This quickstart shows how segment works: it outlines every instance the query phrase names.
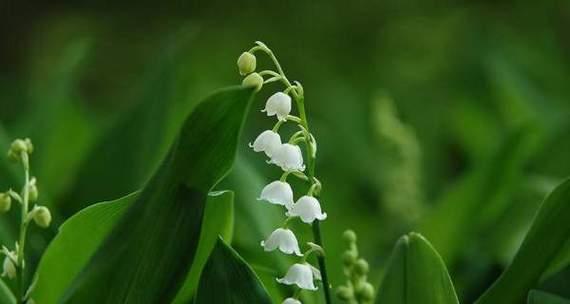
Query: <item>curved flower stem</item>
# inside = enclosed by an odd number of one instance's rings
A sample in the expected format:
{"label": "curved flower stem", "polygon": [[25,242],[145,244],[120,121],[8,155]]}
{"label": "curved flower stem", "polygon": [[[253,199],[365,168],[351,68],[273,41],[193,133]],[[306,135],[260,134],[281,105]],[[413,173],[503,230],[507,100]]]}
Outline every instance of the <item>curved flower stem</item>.
{"label": "curved flower stem", "polygon": [[29,158],[27,153],[23,153],[21,155],[25,173],[25,178],[24,187],[22,191],[21,212],[21,219],[19,237],[17,257],[17,266],[18,271],[17,284],[17,304],[23,304],[25,300],[25,270],[24,253],[26,237],[28,222],[27,218],[28,214],[29,192],[29,186],[30,180],[29,175]]}
{"label": "curved flower stem", "polygon": [[[304,92],[301,85],[298,82],[294,85],[289,81],[276,57],[270,49],[262,43],[257,42],[258,45],[252,48],[249,52],[253,52],[260,50],[266,53],[273,62],[280,76],[280,79],[286,87],[292,94],[297,106],[299,113],[300,122],[297,122],[311,135],[305,109],[304,98]],[[313,150],[313,146],[310,141],[311,140],[310,136],[305,138],[307,150],[306,156],[308,168],[307,178],[312,187],[315,180],[315,168],[316,156]],[[317,259],[322,278],[324,296],[326,304],[331,304],[332,302],[330,292],[330,288],[324,255],[318,255]],[[313,236],[316,244],[323,248],[324,248],[320,228],[320,221],[314,221],[312,225]],[[300,90],[296,90],[295,87],[300,87]]]}

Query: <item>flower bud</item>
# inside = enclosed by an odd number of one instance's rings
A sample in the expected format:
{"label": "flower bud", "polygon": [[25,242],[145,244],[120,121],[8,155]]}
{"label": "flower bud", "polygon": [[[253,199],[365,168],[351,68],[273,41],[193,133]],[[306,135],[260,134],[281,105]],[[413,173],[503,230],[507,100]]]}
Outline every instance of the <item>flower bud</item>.
{"label": "flower bud", "polygon": [[361,276],[366,275],[369,271],[369,265],[367,261],[363,259],[358,259],[358,260],[355,265],[355,269],[354,267],[356,273]]}
{"label": "flower bud", "polygon": [[36,180],[34,176],[31,180],[29,185],[28,188],[29,201],[32,202],[36,202],[38,198],[39,193],[36,185]]}
{"label": "flower bud", "polygon": [[353,265],[356,261],[357,260],[357,256],[356,252],[352,251],[346,251],[343,255],[343,264],[344,262],[345,266],[349,266]]}
{"label": "flower bud", "polygon": [[339,286],[336,291],[336,294],[339,299],[343,301],[348,301],[352,299],[354,295],[353,294],[353,290],[351,287],[345,286]]}
{"label": "flower bud", "polygon": [[51,221],[51,214],[48,208],[44,206],[40,206],[40,207],[37,206],[32,210],[33,214],[33,219],[35,223],[39,226],[43,228],[47,228],[50,225]]}
{"label": "flower bud", "polygon": [[357,286],[356,291],[358,298],[366,302],[371,301],[374,299],[374,287],[368,282],[363,282]]}
{"label": "flower bud", "polygon": [[238,68],[241,75],[246,75],[251,73],[255,71],[256,67],[256,59],[255,55],[249,52],[243,52],[239,57],[237,61]]}
{"label": "flower bud", "polygon": [[6,212],[10,210],[11,206],[11,197],[6,193],[0,193],[0,213]]}
{"label": "flower bud", "polygon": [[6,256],[3,263],[3,270],[2,277],[6,277],[9,279],[14,279],[16,276],[16,267],[14,263],[10,258],[11,257]]}
{"label": "flower bud", "polygon": [[251,87],[255,88],[255,92],[261,90],[264,81],[262,76],[261,76],[257,73],[254,72],[245,77],[242,82],[242,86],[247,87]]}
{"label": "flower bud", "polygon": [[356,242],[357,238],[356,233],[352,230],[345,230],[343,234],[343,239],[348,242],[351,243],[352,243]]}

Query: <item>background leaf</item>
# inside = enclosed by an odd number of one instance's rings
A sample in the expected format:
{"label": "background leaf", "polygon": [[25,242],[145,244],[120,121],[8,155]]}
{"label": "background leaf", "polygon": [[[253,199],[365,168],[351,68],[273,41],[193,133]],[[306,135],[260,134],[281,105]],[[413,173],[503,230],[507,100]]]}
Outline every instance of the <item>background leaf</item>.
{"label": "background leaf", "polygon": [[457,304],[459,303],[451,280],[444,263],[439,255],[427,240],[417,233],[412,233],[401,238],[397,243],[389,263],[387,271],[377,297],[376,303],[405,304],[415,304],[419,303],[432,304]]}
{"label": "background leaf", "polygon": [[541,206],[526,237],[511,264],[477,302],[477,304],[490,304],[495,303],[514,304],[523,302],[529,290],[537,285],[541,276],[547,268],[552,260],[565,244],[570,236],[570,203],[570,179],[560,184],[545,200]]}
{"label": "background leaf", "polygon": [[4,282],[1,278],[0,280],[0,303],[11,304],[16,303],[16,300],[12,292]]}
{"label": "background leaf", "polygon": [[31,297],[38,303],[56,303],[61,297],[73,279],[81,270],[89,260],[100,244],[106,237],[118,220],[137,197],[137,192],[113,201],[95,204],[82,210],[67,220],[59,229],[59,233],[50,244],[40,261],[37,271],[38,279],[36,287]]}
{"label": "background leaf", "polygon": [[251,303],[268,304],[272,303],[270,298],[265,289],[249,265],[240,257],[238,253],[219,239],[204,269],[200,282],[196,297],[196,304],[224,303],[231,304],[249,304]]}
{"label": "background leaf", "polygon": [[536,290],[531,290],[533,291],[529,292],[527,304],[570,304],[570,300],[566,299],[544,292]]}
{"label": "background leaf", "polygon": [[[187,275],[196,252],[207,194],[230,170],[235,156],[238,139],[251,99],[252,91],[248,89],[233,88],[218,92],[201,103],[187,119],[176,142],[158,170],[120,221],[97,251],[89,263],[76,278],[63,299],[63,303],[147,303],[168,302],[173,299]],[[99,292],[104,287],[106,292]]]}
{"label": "background leaf", "polygon": [[197,252],[188,275],[184,284],[178,293],[173,303],[189,303],[198,284],[201,274],[210,254],[215,246],[219,236],[231,242],[233,234],[234,214],[234,194],[230,191],[223,191],[221,192],[215,192],[210,194],[207,202],[198,245]]}

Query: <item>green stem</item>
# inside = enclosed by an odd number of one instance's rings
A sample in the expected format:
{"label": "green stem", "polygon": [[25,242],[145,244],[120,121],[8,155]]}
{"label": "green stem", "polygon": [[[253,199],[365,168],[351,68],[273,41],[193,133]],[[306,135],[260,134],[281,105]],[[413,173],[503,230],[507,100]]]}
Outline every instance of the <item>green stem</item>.
{"label": "green stem", "polygon": [[[291,89],[293,86],[286,76],[280,64],[270,48],[262,46],[256,46],[249,51],[254,52],[257,50],[262,50],[268,55],[275,65],[285,86],[290,89],[295,100],[299,112],[300,124],[302,126],[311,134],[305,109],[303,92],[298,93],[297,90]],[[321,274],[325,299],[325,304],[331,304],[332,302],[330,291],[330,286],[328,281],[328,277],[324,255],[319,255],[317,258],[318,263]],[[310,137],[305,137],[307,150],[306,156],[308,168],[308,173],[309,183],[313,184],[315,176],[315,159],[313,151],[313,147],[310,142]],[[313,222],[312,227],[313,235],[315,243],[324,249],[320,227],[320,222],[317,220]]]}
{"label": "green stem", "polygon": [[30,181],[29,174],[29,159],[27,153],[22,153],[22,162],[24,167],[25,173],[25,178],[24,187],[22,191],[22,203],[20,230],[19,234],[18,251],[17,257],[18,261],[18,272],[17,283],[18,297],[17,304],[24,304],[25,288],[25,264],[24,253],[26,237],[27,227],[27,220],[29,197],[29,185]]}

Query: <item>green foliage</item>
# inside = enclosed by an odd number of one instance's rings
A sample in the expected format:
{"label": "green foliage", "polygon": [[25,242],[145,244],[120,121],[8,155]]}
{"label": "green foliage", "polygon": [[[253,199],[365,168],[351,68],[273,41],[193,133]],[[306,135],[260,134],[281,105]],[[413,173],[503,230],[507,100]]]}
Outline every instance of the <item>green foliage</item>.
{"label": "green foliage", "polygon": [[100,203],[89,206],[67,220],[64,224],[60,226],[58,234],[51,243],[43,255],[36,274],[38,278],[32,297],[37,303],[56,303],[63,295],[68,286],[89,260],[100,244],[107,236],[117,222],[128,208],[137,198],[139,194],[135,193],[113,201]]}
{"label": "green foliage", "polygon": [[541,276],[552,261],[564,246],[566,241],[570,238],[570,224],[568,220],[570,213],[570,179],[560,184],[545,200],[541,206],[526,237],[511,264],[493,285],[476,303],[480,304],[503,303],[521,303],[525,298],[529,290],[536,286]]}
{"label": "green foliage", "polygon": [[268,304],[272,303],[267,292],[249,265],[240,257],[238,253],[219,239],[204,269],[204,273],[201,278],[195,301],[196,304],[225,303],[232,304],[245,303],[253,303]]}
{"label": "green foliage", "polygon": [[457,304],[459,303],[450,277],[443,261],[439,255],[427,240],[419,234],[413,233],[404,236],[398,241],[394,250],[375,303],[408,304],[418,303],[435,304]]}
{"label": "green foliage", "polygon": [[214,248],[218,239],[220,236],[230,242],[233,235],[234,213],[234,192],[224,191],[220,192],[211,193],[207,202],[200,234],[200,238],[198,244],[197,253],[192,264],[190,271],[183,285],[173,303],[189,303],[197,287],[201,274],[210,254]]}
{"label": "green foliage", "polygon": [[16,303],[16,301],[15,297],[11,291],[6,285],[3,280],[0,279],[0,303],[8,304],[12,304]]}
{"label": "green foliage", "polygon": [[570,300],[566,299],[544,292],[536,290],[532,290],[528,295],[527,304],[570,304]]}
{"label": "green foliage", "polygon": [[[172,300],[182,285],[196,253],[202,219],[208,192],[230,171],[236,151],[240,131],[251,100],[251,91],[239,88],[234,88],[218,92],[201,103],[186,120],[178,138],[160,167],[99,248],[71,285],[63,299],[62,303],[115,303],[119,301],[125,303],[152,303]],[[99,292],[105,285],[106,293]],[[210,132],[204,133],[204,128]]]}

